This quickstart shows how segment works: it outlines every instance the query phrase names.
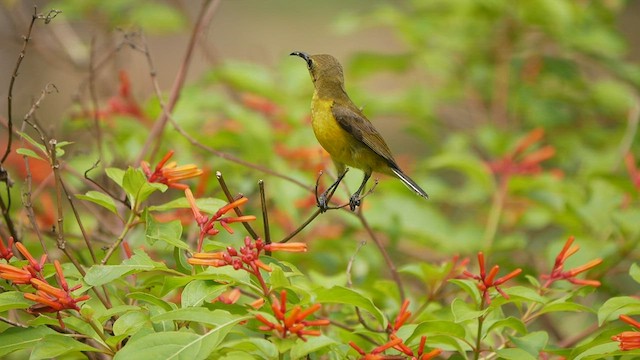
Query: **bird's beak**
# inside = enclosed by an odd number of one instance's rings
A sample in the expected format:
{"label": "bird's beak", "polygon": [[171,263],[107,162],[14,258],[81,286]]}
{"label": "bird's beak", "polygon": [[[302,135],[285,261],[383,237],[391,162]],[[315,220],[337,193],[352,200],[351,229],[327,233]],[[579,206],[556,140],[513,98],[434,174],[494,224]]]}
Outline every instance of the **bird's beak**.
{"label": "bird's beak", "polygon": [[303,52],[295,51],[297,52],[293,52],[289,55],[293,56],[297,56],[300,57],[305,60],[307,64],[309,69],[311,69],[312,63],[312,61],[310,57],[307,53]]}

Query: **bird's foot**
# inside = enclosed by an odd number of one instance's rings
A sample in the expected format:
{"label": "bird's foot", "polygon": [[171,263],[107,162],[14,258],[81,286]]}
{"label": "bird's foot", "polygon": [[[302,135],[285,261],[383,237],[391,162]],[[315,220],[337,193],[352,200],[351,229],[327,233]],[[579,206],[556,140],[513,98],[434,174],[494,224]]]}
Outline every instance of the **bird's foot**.
{"label": "bird's foot", "polygon": [[325,191],[324,193],[317,197],[316,198],[316,204],[320,210],[321,214],[322,213],[326,212],[329,208],[328,204],[327,195]]}
{"label": "bird's foot", "polygon": [[355,211],[357,207],[361,206],[361,202],[364,197],[360,197],[360,195],[356,193],[351,196],[349,202],[350,209],[351,211]]}

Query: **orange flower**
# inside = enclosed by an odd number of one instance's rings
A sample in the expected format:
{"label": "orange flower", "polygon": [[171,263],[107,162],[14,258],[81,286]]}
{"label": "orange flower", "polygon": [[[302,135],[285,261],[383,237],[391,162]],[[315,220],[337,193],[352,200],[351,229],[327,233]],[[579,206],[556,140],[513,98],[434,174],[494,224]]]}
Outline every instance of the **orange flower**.
{"label": "orange flower", "polygon": [[183,190],[188,188],[188,186],[179,182],[179,181],[191,178],[197,177],[203,174],[203,170],[199,169],[196,165],[192,164],[177,166],[177,162],[167,162],[175,152],[171,150],[164,156],[152,172],[149,163],[145,161],[140,162],[142,169],[150,183],[162,183],[170,187]]}
{"label": "orange flower", "polygon": [[2,238],[0,238],[0,258],[2,258],[8,261],[14,256],[12,249],[12,247],[14,243],[14,239],[13,237],[9,237],[8,243],[5,247],[4,242]]}
{"label": "orange flower", "polygon": [[245,204],[248,200],[246,197],[242,197],[222,207],[214,214],[209,218],[201,212],[197,205],[195,198],[191,190],[187,188],[185,191],[185,195],[190,205],[196,221],[200,228],[200,233],[197,250],[199,252],[201,251],[205,236],[210,235],[215,235],[220,231],[214,228],[215,222],[217,222],[232,235],[234,233],[233,229],[227,224],[238,222],[246,222],[256,220],[255,216],[249,215],[234,217],[228,217],[222,218],[222,216],[233,209]]}
{"label": "orange flower", "polygon": [[489,274],[486,273],[485,261],[483,252],[478,252],[478,259],[480,271],[479,275],[473,274],[465,270],[463,273],[464,276],[477,280],[478,282],[477,286],[483,293],[483,298],[487,304],[490,303],[489,289],[493,287],[506,299],[510,298],[499,286],[503,284],[507,281],[515,277],[523,271],[519,268],[512,271],[506,275],[494,280],[499,270],[499,266],[495,265],[489,272]]}
{"label": "orange flower", "polygon": [[306,341],[305,336],[321,336],[320,330],[312,330],[307,328],[311,326],[326,326],[330,324],[329,320],[324,319],[314,320],[307,320],[305,319],[321,308],[321,304],[315,304],[304,310],[299,306],[294,306],[287,316],[286,290],[282,290],[280,294],[280,299],[273,299],[272,306],[272,310],[277,321],[276,323],[270,321],[260,314],[256,314],[256,319],[264,324],[258,328],[263,331],[274,331],[280,338],[287,338],[290,334],[294,334],[304,341]]}
{"label": "orange flower", "polygon": [[20,269],[11,265],[5,264],[0,264],[0,278],[11,281],[16,284],[29,284],[33,276],[30,271],[24,269]]}
{"label": "orange flower", "polygon": [[536,128],[520,139],[513,150],[505,155],[500,159],[489,162],[488,165],[491,171],[498,176],[504,179],[516,174],[524,175],[531,174],[539,174],[542,170],[541,163],[549,159],[555,155],[555,149],[551,146],[544,146],[525,155],[526,151],[541,141],[544,136],[544,129],[540,128]]}
{"label": "orange flower", "polygon": [[574,278],[579,274],[585,272],[597,266],[602,263],[602,259],[598,258],[594,259],[583,265],[567,271],[563,271],[565,261],[579,250],[579,245],[572,246],[575,239],[574,236],[570,236],[567,240],[563,248],[557,256],[552,271],[549,275],[542,275],[541,278],[546,280],[542,288],[548,288],[554,281],[565,280],[577,285],[592,286],[597,287],[602,284],[596,280],[578,279]]}
{"label": "orange flower", "polygon": [[[640,332],[636,331],[626,331],[612,337],[612,340],[619,342],[619,348],[624,351],[631,350],[640,349]],[[632,318],[626,315],[620,315],[619,319],[631,325],[637,329],[640,329],[640,323]]]}

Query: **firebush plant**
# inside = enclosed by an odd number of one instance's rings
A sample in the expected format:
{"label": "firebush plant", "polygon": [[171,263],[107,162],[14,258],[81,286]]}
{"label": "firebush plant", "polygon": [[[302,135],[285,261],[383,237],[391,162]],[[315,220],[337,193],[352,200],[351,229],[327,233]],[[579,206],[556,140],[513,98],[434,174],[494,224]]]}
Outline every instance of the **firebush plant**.
{"label": "firebush plant", "polygon": [[[640,105],[640,68],[624,60],[624,42],[612,24],[625,5],[614,1],[597,5],[560,1],[525,2],[432,0],[382,4],[362,13],[342,15],[335,20],[338,32],[386,26],[406,48],[401,54],[357,53],[344,63],[350,92],[372,117],[406,118],[424,157],[399,157],[414,179],[433,195],[427,203],[394,181],[382,178],[368,193],[357,212],[347,208],[353,169],[331,198],[331,210],[322,214],[316,205],[317,197],[333,180],[332,163],[316,142],[309,125],[310,86],[306,69],[284,55],[280,66],[271,69],[235,61],[217,62],[197,81],[188,85],[184,78],[206,27],[212,20],[218,1],[204,1],[193,22],[184,10],[160,4],[101,7],[101,2],[58,1],[59,10],[32,13],[9,85],[8,116],[3,121],[0,209],[0,357],[10,359],[455,359],[631,359],[640,356],[640,303],[638,299],[640,222],[637,127]],[[172,89],[166,95],[158,83],[153,54],[142,30],[113,33],[114,45],[101,60],[91,55],[88,73],[62,123],[38,109],[66,93],[48,83],[19,117],[13,103],[24,74],[19,70],[40,48],[31,46],[52,22],[69,21],[93,9],[110,21],[145,17],[145,31],[173,31],[193,23],[190,41]],[[408,82],[395,92],[362,89],[362,81],[388,71]],[[143,60],[149,76],[135,76],[125,65],[115,75],[107,65],[125,56]],[[145,97],[138,95],[142,80],[151,82],[153,93]],[[108,84],[106,97],[96,91],[99,79]]]}

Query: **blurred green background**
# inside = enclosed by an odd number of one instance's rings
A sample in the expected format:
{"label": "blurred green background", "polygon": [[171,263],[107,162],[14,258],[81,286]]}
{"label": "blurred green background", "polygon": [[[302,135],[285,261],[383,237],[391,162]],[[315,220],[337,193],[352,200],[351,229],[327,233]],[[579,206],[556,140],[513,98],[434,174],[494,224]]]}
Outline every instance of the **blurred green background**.
{"label": "blurred green background", "polygon": [[[493,253],[505,268],[522,267],[530,271],[546,269],[566,238],[573,233],[583,248],[575,263],[598,257],[606,260],[596,277],[624,272],[638,255],[634,247],[640,239],[637,180],[632,171],[640,156],[637,138],[640,75],[638,37],[639,1],[474,0],[352,1],[300,1],[222,0],[197,48],[174,118],[200,142],[312,185],[320,168],[333,168],[327,159],[302,150],[318,149],[308,122],[312,86],[303,62],[287,55],[292,51],[334,54],[345,66],[348,91],[386,138],[404,168],[433,197],[427,203],[413,195],[395,180],[385,179],[365,201],[364,214],[399,262],[436,261],[458,253],[469,256],[480,250]],[[127,45],[144,43],[138,32],[144,32],[165,98],[171,87],[201,3],[196,1],[38,1],[39,12],[54,8],[64,11],[49,25],[38,24],[15,87],[15,119],[20,119],[46,83],[55,83],[60,92],[47,98],[40,110],[41,121],[61,139],[77,139],[66,160],[81,173],[97,159],[91,120],[81,109],[92,108],[87,82],[93,57],[96,90],[101,108],[117,94],[121,69],[129,75],[133,94],[151,120],[160,114],[145,56]],[[256,180],[266,178],[273,237],[283,237],[313,212],[313,204],[301,205],[311,193],[287,181],[219,159],[192,147],[172,129],[164,133],[163,150],[176,149],[176,159],[223,172],[234,189],[256,200],[250,212],[259,214]],[[315,257],[306,265],[313,274],[341,277],[349,257],[366,234],[354,217],[334,211],[318,219],[296,239],[310,242]],[[123,166],[134,163],[150,125],[118,113],[104,126],[107,137],[103,166]],[[33,10],[29,2],[3,0],[0,15],[0,68],[8,80]],[[362,283],[388,276],[374,247],[368,246],[357,274]],[[517,145],[534,129],[544,129],[544,135],[517,152]],[[614,293],[624,288],[625,279],[610,277],[603,288]],[[217,183],[209,179],[204,194],[221,197]],[[360,175],[350,174],[348,182],[352,190],[360,180]],[[551,157],[536,158],[544,148]],[[495,170],[506,163],[512,166],[503,172]],[[0,89],[0,99],[6,96],[6,85]],[[3,101],[0,114],[7,112]]]}

